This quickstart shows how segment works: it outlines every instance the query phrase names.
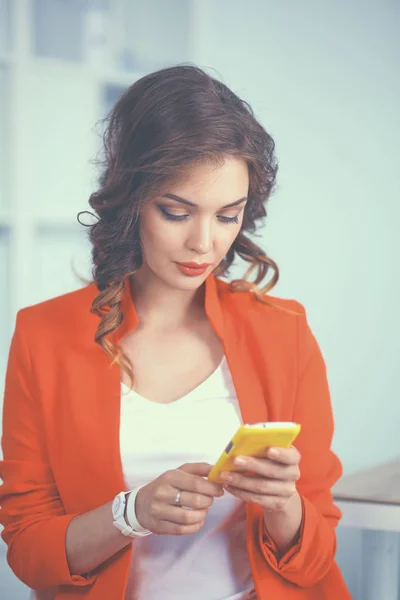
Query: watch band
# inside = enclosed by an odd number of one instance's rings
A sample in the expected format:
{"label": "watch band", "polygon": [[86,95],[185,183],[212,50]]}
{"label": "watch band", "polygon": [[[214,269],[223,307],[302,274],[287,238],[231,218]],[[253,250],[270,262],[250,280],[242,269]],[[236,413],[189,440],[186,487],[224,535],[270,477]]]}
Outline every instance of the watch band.
{"label": "watch band", "polygon": [[119,505],[117,504],[118,507],[116,511],[113,510],[113,524],[123,535],[128,536],[133,538],[138,537],[143,537],[150,534],[152,532],[141,527],[141,531],[137,531],[132,528],[127,522],[124,515],[126,506],[126,497],[129,492],[121,492],[115,497],[114,502],[119,501]]}
{"label": "watch band", "polygon": [[140,489],[145,486],[142,485],[130,491],[129,497],[127,502],[126,513],[128,522],[131,526],[134,531],[142,534],[147,535],[152,532],[141,526],[137,519],[136,514],[135,508],[136,496]]}

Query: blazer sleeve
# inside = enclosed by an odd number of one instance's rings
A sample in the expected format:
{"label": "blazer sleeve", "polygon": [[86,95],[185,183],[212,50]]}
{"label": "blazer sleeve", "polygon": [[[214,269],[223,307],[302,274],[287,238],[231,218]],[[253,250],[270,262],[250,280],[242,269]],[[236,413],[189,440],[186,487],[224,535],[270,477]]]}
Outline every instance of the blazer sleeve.
{"label": "blazer sleeve", "polygon": [[334,426],[332,409],[325,362],[318,344],[308,324],[305,309],[301,304],[297,303],[297,307],[302,312],[297,318],[297,351],[298,377],[293,419],[303,427],[294,444],[301,454],[300,470],[301,474],[296,486],[302,500],[303,516],[299,535],[293,546],[282,557],[267,531],[262,518],[259,529],[261,547],[265,558],[271,567],[287,580],[302,587],[313,586],[327,574],[333,565],[336,548],[336,528],[342,513],[334,504],[331,488],[342,474],[342,464],[331,449]]}
{"label": "blazer sleeve", "polygon": [[53,475],[47,451],[43,423],[41,417],[40,404],[35,396],[35,384],[28,348],[24,333],[25,308],[17,314],[16,326],[11,344],[6,375],[3,411],[3,428],[2,443],[3,459],[0,463],[0,477],[3,481],[0,487],[0,523],[4,528],[1,535],[8,547],[7,558],[9,565],[18,578],[30,587],[39,590],[64,584],[76,586],[87,586],[94,582],[98,575],[85,576],[71,575],[66,557],[65,542],[66,531],[75,514],[66,514]]}

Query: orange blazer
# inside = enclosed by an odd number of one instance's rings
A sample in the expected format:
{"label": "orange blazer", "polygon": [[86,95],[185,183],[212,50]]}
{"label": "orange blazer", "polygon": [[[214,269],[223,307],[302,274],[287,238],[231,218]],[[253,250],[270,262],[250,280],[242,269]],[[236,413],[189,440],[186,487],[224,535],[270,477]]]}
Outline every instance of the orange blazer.
{"label": "orange blazer", "polygon": [[[0,521],[4,526],[2,536],[8,547],[7,560],[17,577],[34,589],[55,588],[55,599],[123,600],[135,540],[86,576],[71,575],[66,558],[65,537],[69,523],[76,516],[108,502],[125,487],[119,447],[120,408],[120,369],[93,340],[99,319],[88,311],[98,291],[94,283],[81,289],[19,311],[10,350],[5,387],[2,446],[4,459],[0,464],[0,475],[4,482],[0,489]],[[317,342],[309,327],[303,306],[296,301],[268,296],[276,305],[290,308],[301,314],[291,314],[258,302],[251,292],[231,292],[227,284],[211,275],[206,280],[205,309],[212,326],[223,344],[237,394],[243,420],[247,423],[271,420],[300,422],[303,428],[295,444],[302,455],[298,488],[303,504],[303,519],[299,541],[281,558],[264,527],[262,508],[247,502],[246,512],[247,546],[257,595],[260,600],[346,600],[351,598],[334,558],[336,546],[335,528],[342,514],[332,501],[331,487],[342,474],[341,462],[330,449],[333,432],[333,420],[325,364]],[[138,317],[126,280],[122,306],[124,317],[122,324],[111,337],[116,342],[137,325]]]}

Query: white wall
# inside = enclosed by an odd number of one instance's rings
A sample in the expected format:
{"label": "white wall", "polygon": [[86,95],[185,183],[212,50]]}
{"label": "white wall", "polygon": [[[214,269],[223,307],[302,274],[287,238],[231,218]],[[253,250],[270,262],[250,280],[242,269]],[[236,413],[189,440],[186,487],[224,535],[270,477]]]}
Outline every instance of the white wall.
{"label": "white wall", "polygon": [[279,264],[283,276],[272,293],[296,298],[304,303],[326,359],[337,424],[335,446],[343,461],[347,473],[400,455],[400,446],[397,429],[400,418],[400,386],[396,371],[400,366],[400,313],[398,309],[400,241],[400,166],[400,81],[398,76],[400,5],[395,2],[336,1],[278,2],[227,0],[202,0],[197,3],[197,63],[216,69],[228,85],[250,102],[265,126],[275,138],[280,167],[277,192],[270,201],[269,218],[261,240],[262,245]]}

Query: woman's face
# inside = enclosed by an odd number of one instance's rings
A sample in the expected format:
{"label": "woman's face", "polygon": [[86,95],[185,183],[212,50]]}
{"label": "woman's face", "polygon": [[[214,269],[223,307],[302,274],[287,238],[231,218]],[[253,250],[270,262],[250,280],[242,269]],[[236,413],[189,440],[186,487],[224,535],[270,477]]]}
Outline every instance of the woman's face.
{"label": "woman's face", "polygon": [[[172,183],[158,196],[152,199],[143,206],[140,213],[140,234],[143,259],[141,275],[150,278],[156,277],[170,287],[182,290],[196,290],[224,258],[239,232],[242,224],[244,208],[247,200],[249,181],[247,164],[243,160],[230,157],[221,165],[217,166],[206,163],[196,164],[185,171],[178,181]],[[183,267],[179,268],[178,263],[192,263],[209,265],[203,270],[191,271]]]}

